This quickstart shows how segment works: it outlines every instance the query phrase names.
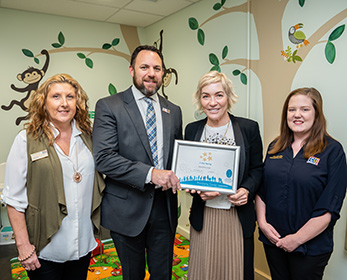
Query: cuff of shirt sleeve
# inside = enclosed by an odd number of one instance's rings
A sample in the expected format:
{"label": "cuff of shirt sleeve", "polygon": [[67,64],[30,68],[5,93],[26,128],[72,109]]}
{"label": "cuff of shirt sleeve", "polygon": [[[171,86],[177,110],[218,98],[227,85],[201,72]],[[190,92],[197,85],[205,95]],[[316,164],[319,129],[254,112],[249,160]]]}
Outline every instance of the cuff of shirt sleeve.
{"label": "cuff of shirt sleeve", "polygon": [[145,184],[147,184],[151,182],[151,179],[152,171],[154,168],[155,167],[151,167],[148,172],[145,182]]}

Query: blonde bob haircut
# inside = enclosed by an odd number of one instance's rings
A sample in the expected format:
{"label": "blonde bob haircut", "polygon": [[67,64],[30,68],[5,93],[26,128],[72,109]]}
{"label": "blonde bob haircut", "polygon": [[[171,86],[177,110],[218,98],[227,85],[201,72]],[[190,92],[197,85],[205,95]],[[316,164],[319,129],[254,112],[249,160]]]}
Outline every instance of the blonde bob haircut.
{"label": "blonde bob haircut", "polygon": [[33,93],[31,102],[28,109],[28,117],[27,115],[28,122],[24,126],[29,134],[30,132],[35,139],[39,139],[45,134],[49,140],[49,144],[53,145],[53,134],[50,125],[50,117],[46,109],[46,101],[51,85],[59,83],[65,83],[69,84],[74,88],[76,97],[76,113],[74,117],[78,128],[83,132],[90,135],[92,130],[91,127],[91,122],[89,118],[89,114],[87,102],[88,102],[88,98],[85,92],[77,81],[68,74],[58,74],[49,78]]}
{"label": "blonde bob haircut", "polygon": [[228,110],[229,112],[232,106],[232,105],[236,103],[237,101],[238,96],[235,94],[232,82],[231,81],[224,73],[221,73],[217,71],[210,71],[202,76],[199,81],[197,87],[197,89],[193,96],[193,101],[196,106],[198,110],[202,111],[201,101],[202,89],[210,84],[221,83],[221,84],[226,95],[228,100]]}
{"label": "blonde bob haircut", "polygon": [[296,89],[289,93],[283,105],[280,129],[280,135],[275,139],[272,147],[270,147],[269,154],[275,154],[284,150],[291,145],[294,139],[293,131],[289,128],[287,120],[288,108],[290,99],[294,96],[299,95],[303,95],[308,97],[312,100],[312,105],[315,111],[315,119],[313,124],[310,130],[310,135],[306,138],[304,147],[303,148],[305,158],[308,158],[324,151],[327,145],[327,136],[330,136],[327,131],[327,126],[325,117],[323,111],[323,101],[320,93],[317,89],[313,88],[305,88]]}

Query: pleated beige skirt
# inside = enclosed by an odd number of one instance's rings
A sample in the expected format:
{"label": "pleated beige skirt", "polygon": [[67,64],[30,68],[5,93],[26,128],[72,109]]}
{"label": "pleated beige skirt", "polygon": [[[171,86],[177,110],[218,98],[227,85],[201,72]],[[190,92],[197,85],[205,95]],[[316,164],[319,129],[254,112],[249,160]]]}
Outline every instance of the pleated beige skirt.
{"label": "pleated beige skirt", "polygon": [[190,226],[190,245],[188,269],[188,280],[243,280],[243,242],[242,229],[235,207],[227,210],[205,207],[203,228],[199,233]]}

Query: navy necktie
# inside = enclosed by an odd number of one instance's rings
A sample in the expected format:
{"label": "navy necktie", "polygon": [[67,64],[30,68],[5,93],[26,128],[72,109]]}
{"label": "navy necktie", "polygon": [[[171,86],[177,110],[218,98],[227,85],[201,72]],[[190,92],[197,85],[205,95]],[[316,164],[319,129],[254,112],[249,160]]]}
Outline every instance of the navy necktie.
{"label": "navy necktie", "polygon": [[146,113],[146,129],[152,154],[153,161],[156,169],[157,167],[158,169],[158,159],[157,138],[156,117],[154,109],[152,102],[154,101],[151,98],[147,97],[143,98],[148,105]]}

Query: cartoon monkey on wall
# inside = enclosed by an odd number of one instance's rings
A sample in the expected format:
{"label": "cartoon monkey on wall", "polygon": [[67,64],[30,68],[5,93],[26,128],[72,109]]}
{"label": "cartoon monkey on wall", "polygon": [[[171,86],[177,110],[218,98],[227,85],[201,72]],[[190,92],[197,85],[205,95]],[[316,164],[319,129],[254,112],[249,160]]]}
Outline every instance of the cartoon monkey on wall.
{"label": "cartoon monkey on wall", "polygon": [[[27,84],[27,86],[23,88],[18,88],[12,83],[10,87],[15,91],[22,93],[27,92],[24,98],[20,100],[12,100],[8,106],[2,105],[1,108],[7,111],[11,110],[14,105],[18,105],[23,111],[27,111],[30,101],[31,94],[38,89],[40,82],[46,73],[48,68],[50,59],[48,51],[44,49],[41,52],[41,54],[46,56],[46,60],[44,65],[41,70],[33,67],[29,67],[28,69],[21,73],[17,74],[17,79]],[[22,117],[18,117],[16,120],[16,125],[19,125],[21,121],[25,120],[26,116]]]}
{"label": "cartoon monkey on wall", "polygon": [[[178,80],[178,75],[177,71],[173,68],[169,68],[167,69],[164,63],[164,67],[163,82],[161,88],[163,96],[167,99],[168,99],[168,96],[165,94],[164,89],[166,87],[170,84],[172,78],[172,74],[175,74],[175,83],[177,86]],[[162,53],[163,45],[163,30],[161,30],[160,33],[160,39],[155,42],[154,45],[154,46],[158,48],[158,50]],[[160,43],[159,47],[156,45],[158,45],[158,41],[160,41]]]}

